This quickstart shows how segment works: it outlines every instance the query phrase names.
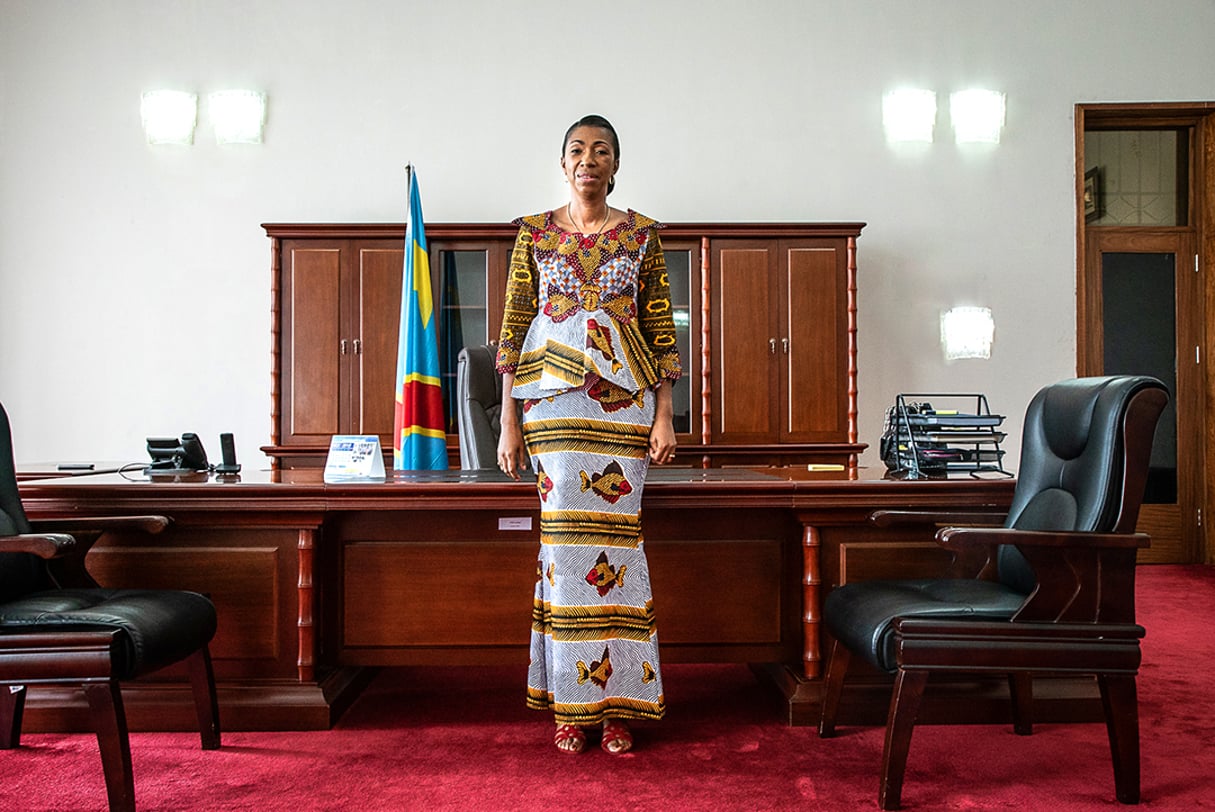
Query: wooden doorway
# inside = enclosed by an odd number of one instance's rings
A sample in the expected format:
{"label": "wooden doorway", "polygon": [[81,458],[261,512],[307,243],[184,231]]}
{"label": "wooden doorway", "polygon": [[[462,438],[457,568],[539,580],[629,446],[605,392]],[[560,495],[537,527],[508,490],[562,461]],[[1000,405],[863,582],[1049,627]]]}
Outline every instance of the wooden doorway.
{"label": "wooden doorway", "polygon": [[1152,374],[1167,383],[1172,397],[1157,433],[1148,488],[1140,518],[1140,529],[1153,535],[1152,547],[1141,554],[1140,561],[1167,563],[1215,562],[1215,550],[1206,533],[1215,503],[1207,473],[1215,470],[1215,430],[1207,416],[1207,403],[1215,403],[1208,360],[1213,347],[1205,326],[1215,318],[1215,299],[1205,282],[1215,237],[1215,103],[1174,104],[1084,104],[1076,106],[1077,247],[1077,371],[1079,375]]}

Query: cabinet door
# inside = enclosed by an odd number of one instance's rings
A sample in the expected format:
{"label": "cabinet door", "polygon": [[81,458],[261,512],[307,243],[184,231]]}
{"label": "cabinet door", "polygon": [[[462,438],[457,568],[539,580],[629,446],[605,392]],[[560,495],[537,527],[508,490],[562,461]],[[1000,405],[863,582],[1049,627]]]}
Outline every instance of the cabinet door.
{"label": "cabinet door", "polygon": [[350,312],[348,316],[351,336],[344,361],[349,365],[348,405],[344,412],[344,432],[356,434],[379,434],[382,448],[392,448],[396,392],[396,380],[404,254],[402,243],[395,241],[360,241],[351,247]]}
{"label": "cabinet door", "polygon": [[779,242],[781,259],[779,266],[781,294],[779,336],[781,395],[779,438],[780,442],[847,442],[847,246],[845,240],[789,240]]}
{"label": "cabinet door", "polygon": [[700,302],[701,286],[701,242],[696,240],[664,240],[663,246],[668,275],[677,344],[683,368],[683,375],[673,388],[673,423],[680,443],[700,442],[702,438],[701,411],[701,390],[702,346]]}
{"label": "cabinet door", "polygon": [[399,240],[284,240],[283,247],[282,293],[283,297],[280,355],[282,366],[279,396],[283,445],[327,445],[332,434],[380,434],[382,444],[391,447],[403,253]]}
{"label": "cabinet door", "polygon": [[439,329],[440,368],[448,435],[454,435],[458,433],[457,404],[455,394],[458,354],[463,347],[497,343],[503,313],[507,270],[512,243],[500,240],[447,240],[431,242],[430,258]]}
{"label": "cabinet door", "polygon": [[349,249],[347,240],[284,240],[281,251],[282,273],[281,279],[280,376],[278,393],[281,421],[279,442],[284,445],[326,444],[330,435],[343,432],[339,417],[343,401],[340,346],[342,333],[341,288],[343,256]]}
{"label": "cabinet door", "polygon": [[841,239],[794,239],[786,240],[716,240],[712,246],[713,379],[714,441],[721,443],[799,443],[847,441],[847,243]]}
{"label": "cabinet door", "polygon": [[713,390],[713,441],[723,443],[775,443],[780,401],[778,367],[774,362],[778,351],[778,316],[780,312],[780,295],[777,287],[779,254],[776,240],[713,240],[711,247],[711,287]]}

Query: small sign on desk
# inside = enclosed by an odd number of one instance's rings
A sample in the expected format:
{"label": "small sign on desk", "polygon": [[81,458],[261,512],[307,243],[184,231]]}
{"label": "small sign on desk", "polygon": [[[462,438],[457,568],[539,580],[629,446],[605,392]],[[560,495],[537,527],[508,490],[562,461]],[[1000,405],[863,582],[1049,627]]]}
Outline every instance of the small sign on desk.
{"label": "small sign on desk", "polygon": [[378,435],[332,435],[324,472],[324,482],[381,481],[385,480],[385,469]]}

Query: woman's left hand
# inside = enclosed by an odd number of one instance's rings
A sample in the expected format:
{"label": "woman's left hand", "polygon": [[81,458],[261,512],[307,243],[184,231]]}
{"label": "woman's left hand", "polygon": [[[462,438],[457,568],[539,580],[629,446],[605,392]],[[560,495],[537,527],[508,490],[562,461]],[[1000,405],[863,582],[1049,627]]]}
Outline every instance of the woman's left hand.
{"label": "woman's left hand", "polygon": [[649,439],[649,452],[652,462],[659,464],[665,464],[673,459],[676,446],[676,439],[673,423],[672,388],[668,382],[662,381],[655,388],[655,397],[656,401],[655,416]]}
{"label": "woman's left hand", "polygon": [[665,464],[673,459],[676,447],[676,438],[672,423],[669,419],[665,420],[660,418],[656,420],[652,428],[649,439],[649,452],[652,462],[659,464]]}

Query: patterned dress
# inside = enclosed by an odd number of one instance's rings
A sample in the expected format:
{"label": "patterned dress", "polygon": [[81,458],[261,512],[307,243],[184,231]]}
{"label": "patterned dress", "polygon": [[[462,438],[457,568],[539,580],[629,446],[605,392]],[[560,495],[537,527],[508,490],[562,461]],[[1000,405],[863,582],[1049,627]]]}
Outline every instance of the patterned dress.
{"label": "patterned dress", "polygon": [[565,232],[554,224],[551,212],[522,218],[513,253],[497,361],[498,371],[515,373],[513,396],[523,401],[522,429],[541,500],[541,544],[534,597],[527,702],[530,708],[553,710],[558,724],[594,725],[607,718],[661,718],[665,710],[652,594],[640,523],[640,508],[648,462],[648,441],[655,414],[654,384],[680,378],[666,269],[655,221],[630,210],[625,222],[597,236]]}

